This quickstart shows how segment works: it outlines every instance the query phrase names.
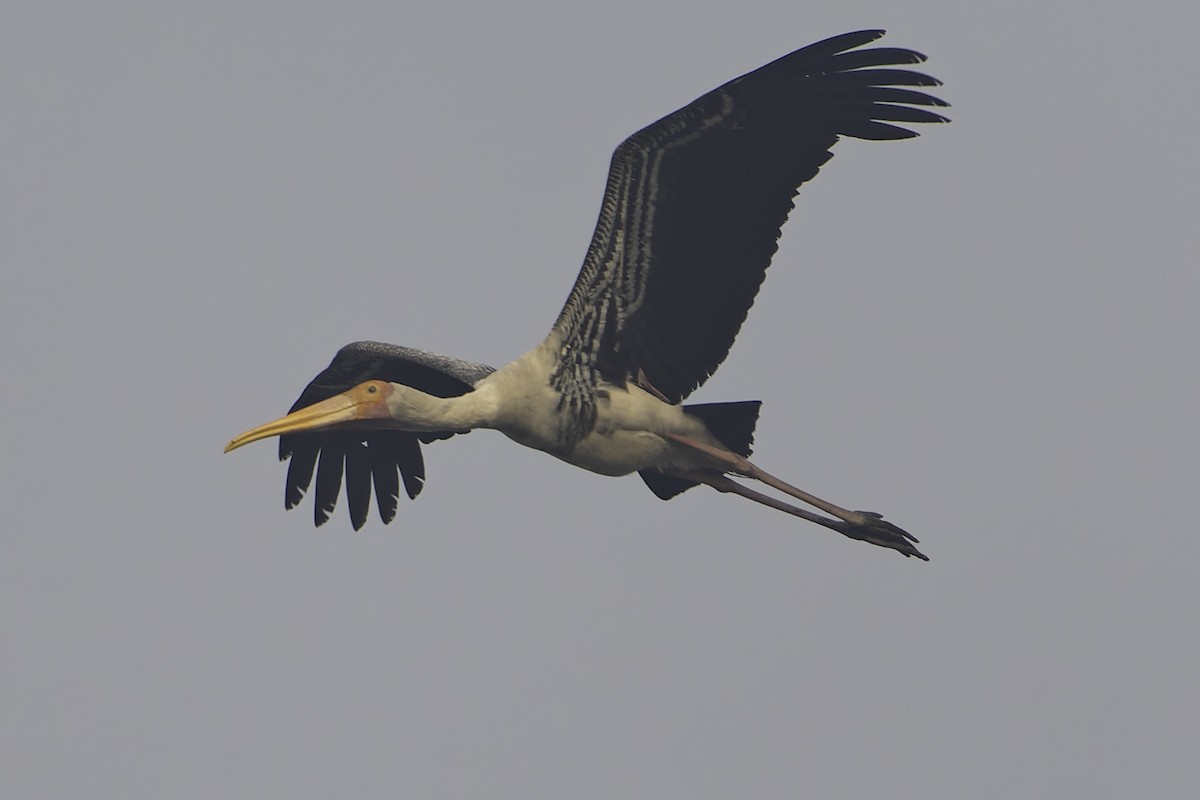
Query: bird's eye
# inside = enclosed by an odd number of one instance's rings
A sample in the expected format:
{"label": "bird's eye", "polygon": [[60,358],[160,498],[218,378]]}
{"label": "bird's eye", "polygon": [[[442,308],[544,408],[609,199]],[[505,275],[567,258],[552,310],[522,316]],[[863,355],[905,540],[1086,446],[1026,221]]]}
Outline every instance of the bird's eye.
{"label": "bird's eye", "polygon": [[372,384],[367,387],[368,394],[369,393],[375,393],[378,391],[378,387],[376,385]]}

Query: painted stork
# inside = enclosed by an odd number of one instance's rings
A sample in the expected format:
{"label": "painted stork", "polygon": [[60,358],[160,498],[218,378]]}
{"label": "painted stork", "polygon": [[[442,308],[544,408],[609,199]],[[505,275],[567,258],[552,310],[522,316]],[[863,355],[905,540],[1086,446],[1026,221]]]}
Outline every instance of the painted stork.
{"label": "painted stork", "polygon": [[[749,461],[759,401],[681,405],[723,362],[756,296],[799,187],[817,174],[841,136],[877,141],[915,137],[915,132],[891,123],[939,123],[947,119],[927,109],[948,104],[914,88],[940,85],[933,77],[899,67],[925,61],[914,50],[863,46],[883,36],[881,29],[843,34],[800,49],[699,97],[623,141],[612,157],[599,219],[580,273],[549,335],[529,352],[500,369],[402,346],[371,342],[347,344],[306,388],[286,416],[252,429],[230,441],[225,452],[260,439],[279,435],[279,458],[288,460],[285,507],[297,506],[315,476],[315,524],[324,524],[335,507],[344,472],[349,513],[355,530],[368,518],[372,484],[383,523],[395,517],[401,482],[410,499],[420,493],[425,477],[420,445],[482,427],[498,430],[516,441],[598,474],[617,476],[637,471],[654,494],[667,500],[698,484],[742,496],[864,541],[924,559],[913,536],[874,513],[848,510],[813,496],[767,473]],[[754,480],[829,515],[803,509],[743,485],[730,476]]]}

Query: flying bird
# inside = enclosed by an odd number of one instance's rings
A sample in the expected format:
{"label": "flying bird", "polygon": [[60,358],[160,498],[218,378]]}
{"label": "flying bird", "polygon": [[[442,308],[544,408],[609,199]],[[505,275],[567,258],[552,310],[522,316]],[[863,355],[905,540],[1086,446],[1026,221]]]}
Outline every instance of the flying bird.
{"label": "flying bird", "polygon": [[[915,537],[873,512],[849,510],[822,500],[762,470],[749,461],[760,402],[681,404],[722,364],[755,298],[800,185],[814,178],[840,137],[885,141],[917,136],[902,124],[947,122],[929,108],[948,104],[915,88],[941,85],[933,77],[902,67],[926,60],[914,50],[863,46],[882,37],[884,30],[845,33],[800,49],[713,90],[624,140],[612,156],[598,222],[576,283],[548,335],[534,348],[501,369],[407,347],[366,341],[347,344],[301,394],[288,415],[245,432],[228,443],[226,452],[263,438],[278,436],[280,460],[289,459],[284,506],[296,507],[315,477],[314,523],[322,525],[335,508],[344,475],[348,508],[355,530],[367,520],[373,486],[383,523],[395,517],[401,485],[411,499],[421,491],[426,475],[420,446],[479,428],[496,429],[517,442],[593,472],[616,477],[637,471],[654,495],[667,500],[699,484],[745,497],[860,540],[925,560]],[[734,478],[757,482],[817,510],[803,508],[752,488]]]}

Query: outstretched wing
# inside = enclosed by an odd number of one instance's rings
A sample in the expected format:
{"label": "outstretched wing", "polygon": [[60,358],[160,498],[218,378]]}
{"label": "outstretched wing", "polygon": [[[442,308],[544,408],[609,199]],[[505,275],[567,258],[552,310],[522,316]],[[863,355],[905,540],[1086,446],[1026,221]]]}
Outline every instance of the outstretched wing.
{"label": "outstretched wing", "polygon": [[840,136],[874,140],[910,138],[918,134],[892,123],[945,122],[945,118],[919,106],[946,106],[942,100],[906,87],[940,85],[933,77],[893,66],[923,62],[924,56],[911,50],[891,48],[855,49],[882,36],[883,30],[848,33],[805,47],[722,86],[629,137],[614,152],[598,223],[580,274],[553,330],[563,344],[553,383],[587,423],[596,379],[646,381],[670,402],[679,402],[707,379],[724,360],[758,292],[799,186],[815,176]]}
{"label": "outstretched wing", "polygon": [[[354,529],[361,529],[369,512],[372,485],[375,491],[380,518],[387,524],[396,516],[401,480],[407,495],[414,499],[423,487],[425,476],[420,444],[451,437],[452,432],[414,433],[391,431],[340,431],[281,435],[279,442],[280,460],[290,459],[285,486],[285,507],[291,509],[301,502],[315,475],[314,521],[317,526],[324,524],[335,509],[344,470],[349,511]],[[349,344],[339,351],[329,366],[310,382],[288,413],[344,392],[363,382],[375,379],[408,385],[435,396],[450,397],[472,392],[474,384],[495,370],[490,367],[408,347],[366,341]]]}

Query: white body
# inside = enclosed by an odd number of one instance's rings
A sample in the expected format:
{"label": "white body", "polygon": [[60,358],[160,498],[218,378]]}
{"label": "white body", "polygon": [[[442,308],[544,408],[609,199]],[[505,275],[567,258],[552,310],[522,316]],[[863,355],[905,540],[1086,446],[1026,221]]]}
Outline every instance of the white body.
{"label": "white body", "polygon": [[[522,445],[541,450],[574,465],[599,474],[619,476],[650,467],[685,471],[712,464],[700,452],[667,439],[665,433],[680,434],[709,445],[723,448],[702,421],[685,413],[680,405],[670,405],[632,383],[622,387],[606,383],[598,389],[595,428],[569,451],[560,447],[559,394],[550,386],[549,377],[557,361],[559,345],[553,334],[532,350],[478,382],[474,391],[459,397],[440,399],[403,386],[389,399],[394,419],[439,419],[443,431],[449,421],[457,432],[486,427],[497,430]],[[428,402],[436,408],[416,408]],[[405,430],[415,430],[410,423]]]}

